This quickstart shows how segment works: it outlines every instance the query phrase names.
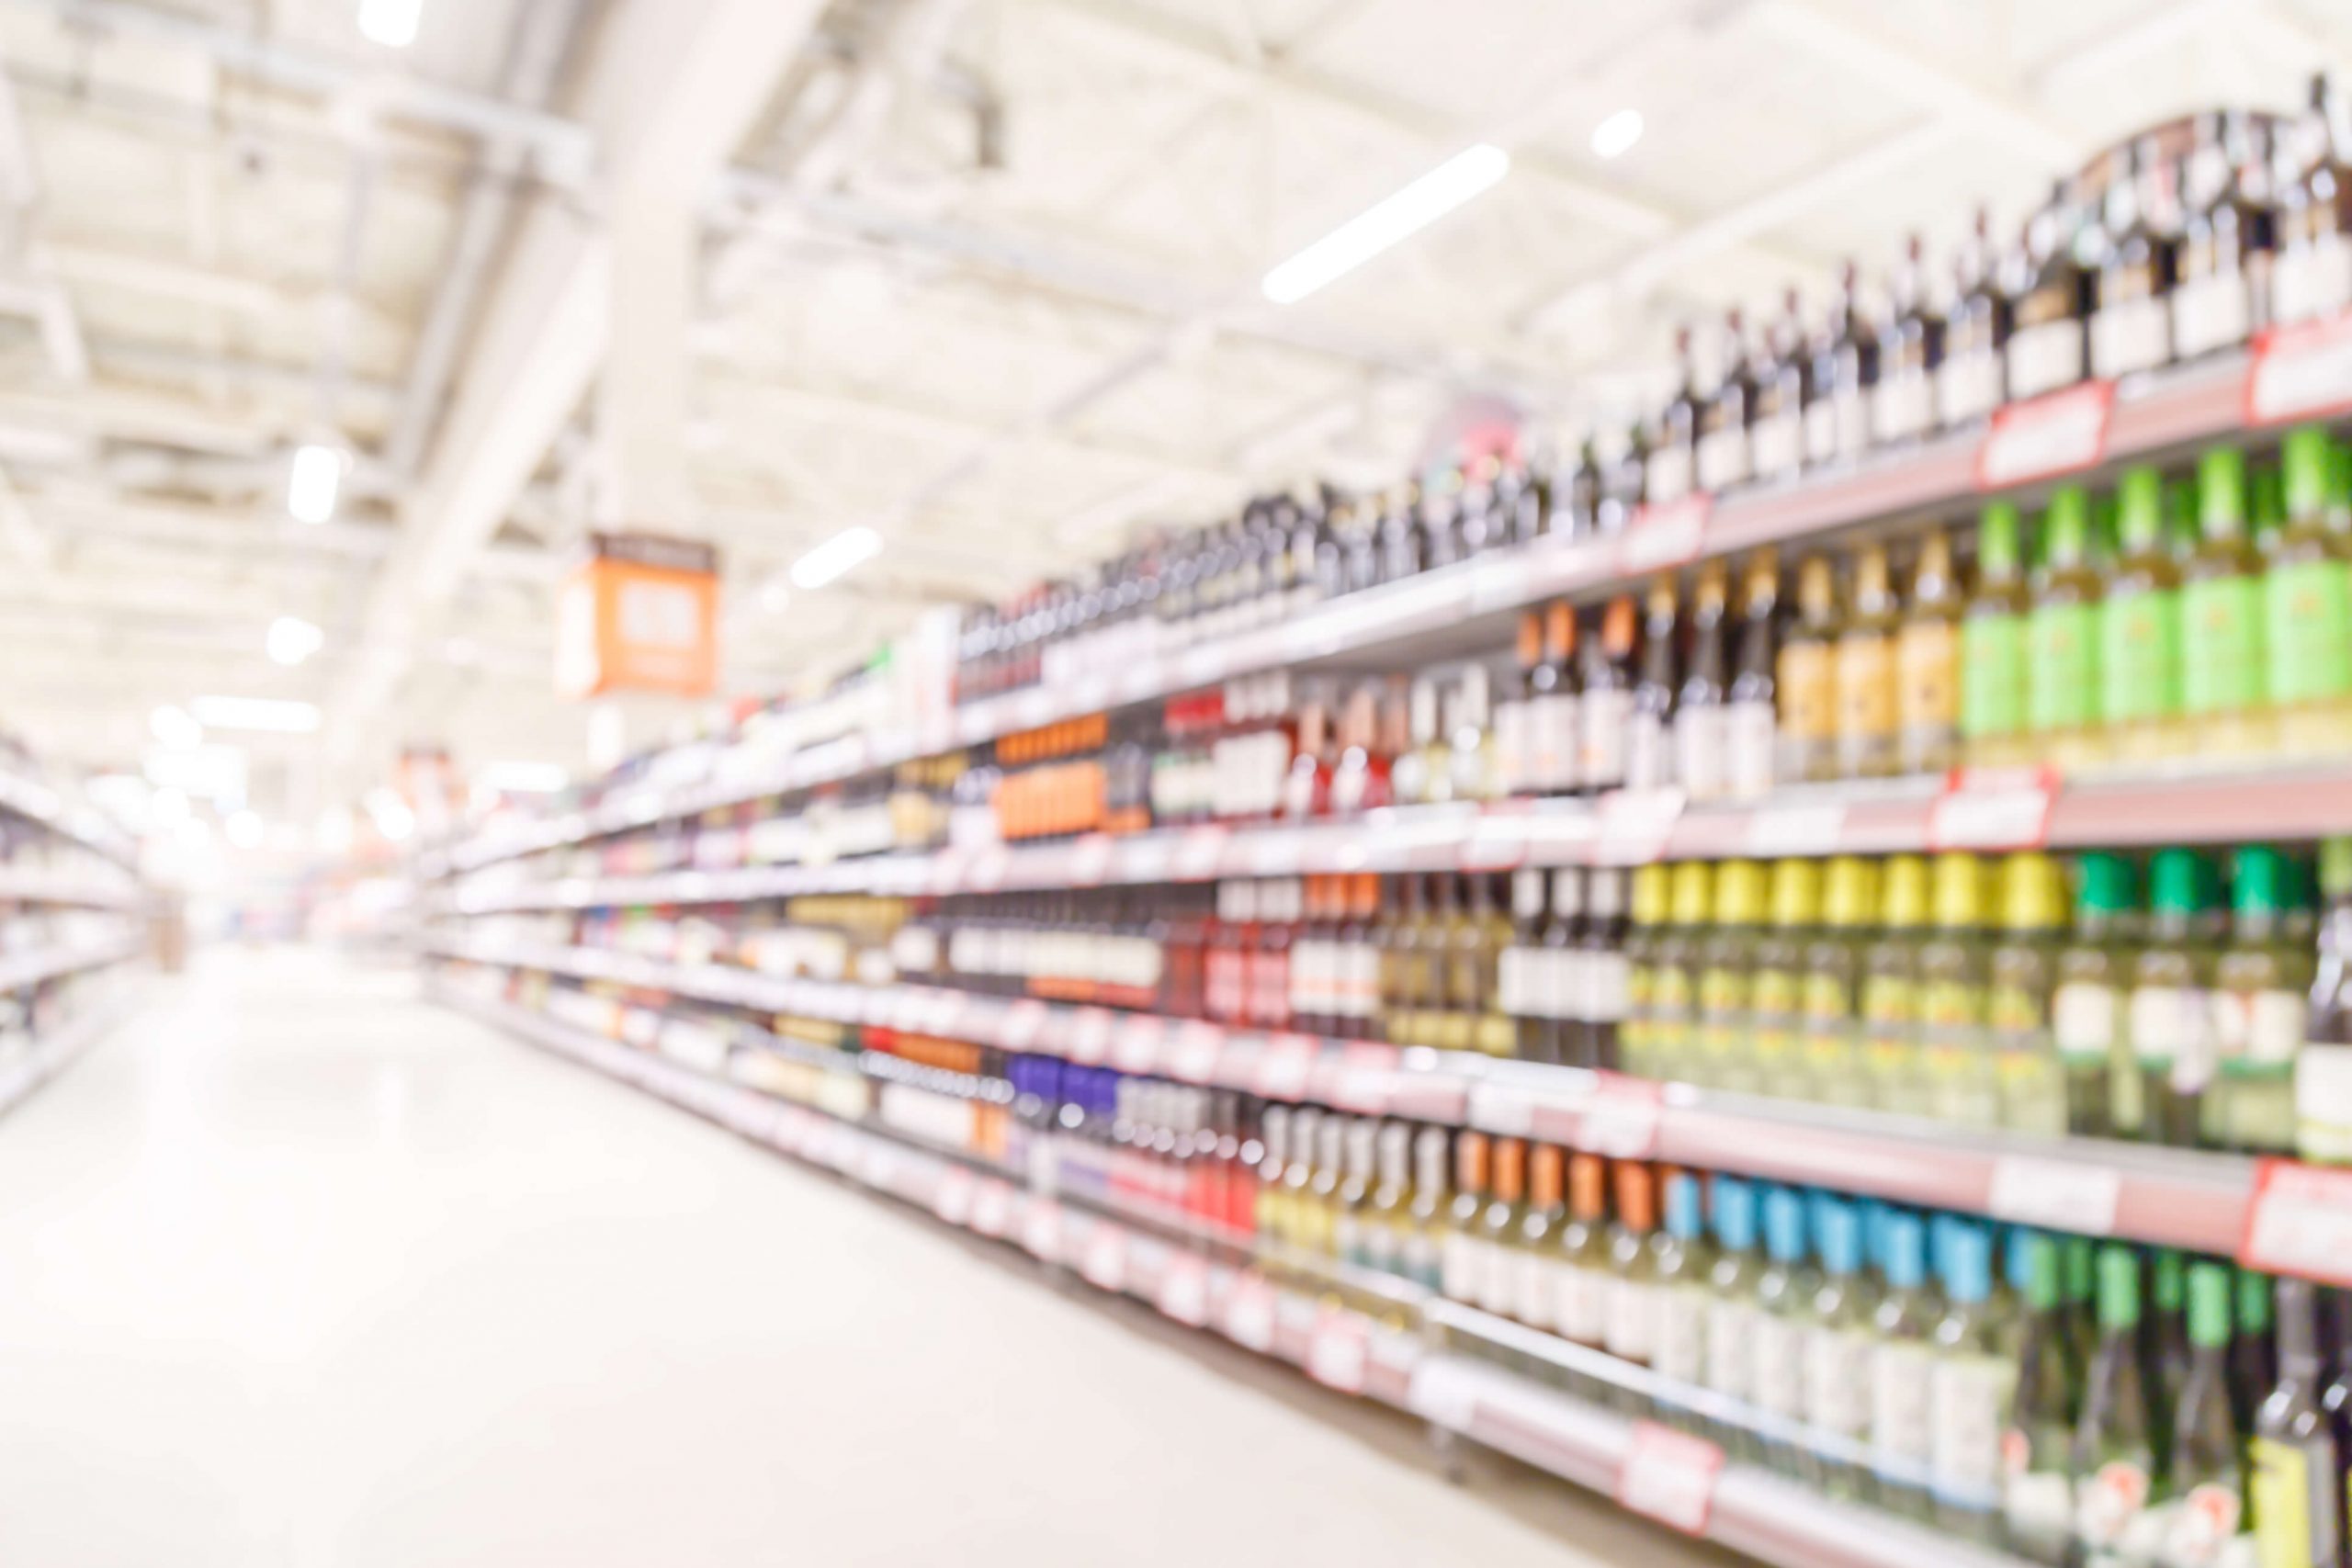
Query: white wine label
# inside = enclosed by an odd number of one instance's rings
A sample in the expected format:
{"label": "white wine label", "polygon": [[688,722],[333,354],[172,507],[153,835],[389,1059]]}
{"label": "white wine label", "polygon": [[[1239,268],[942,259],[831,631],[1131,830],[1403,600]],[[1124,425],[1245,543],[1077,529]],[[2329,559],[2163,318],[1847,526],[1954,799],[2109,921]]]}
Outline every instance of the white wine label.
{"label": "white wine label", "polygon": [[1692,802],[1713,801],[1724,797],[1729,791],[1728,776],[1730,710],[1719,704],[1687,708],[1677,714],[1674,720],[1675,768],[1677,778]]}
{"label": "white wine label", "polygon": [[1736,426],[1712,431],[1698,439],[1696,453],[1696,479],[1699,489],[1713,492],[1745,481],[1749,476],[1749,439],[1747,432]]}
{"label": "white wine label", "polygon": [[1842,1437],[1858,1438],[1865,1431],[1871,1398],[1870,1370],[1871,1342],[1867,1337],[1839,1329],[1816,1327],[1806,1335],[1804,1365],[1804,1417],[1813,1427]]}
{"label": "white wine label", "polygon": [[1481,1247],[1476,1238],[1456,1232],[1448,1232],[1442,1241],[1441,1252],[1442,1292],[1450,1299],[1476,1305],[1482,1274]]}
{"label": "white wine label", "polygon": [[1932,1484],[1938,1494],[1964,1503],[1988,1505],[1997,1496],[2001,1470],[2002,1438],[2007,1426],[2007,1404],[2015,1372],[2006,1362],[1987,1358],[1965,1359],[1939,1358],[1929,1379],[1932,1427],[1930,1463]]}
{"label": "white wine label", "polygon": [[2052,1022],[2054,1041],[2061,1055],[2072,1058],[2107,1060],[2113,1050],[2121,1011],[2121,998],[2114,987],[2086,982],[2071,982],[2058,987],[2052,998]]}
{"label": "white wine label", "polygon": [[1626,787],[1636,790],[1662,788],[1673,782],[1672,754],[1662,718],[1654,713],[1639,713],[1632,715],[1626,736],[1624,779]]}
{"label": "white wine label", "polygon": [[1561,1278],[1556,1320],[1561,1332],[1576,1342],[1595,1346],[1603,1344],[1608,1331],[1611,1276],[1599,1270],[1571,1265]]}
{"label": "white wine label", "polygon": [[1755,476],[1761,480],[1790,477],[1798,471],[1804,458],[1804,426],[1802,413],[1792,406],[1788,412],[1769,416],[1751,426],[1749,433],[1750,461]]}
{"label": "white wine label", "polygon": [[1555,1325],[1554,1262],[1532,1249],[1516,1252],[1510,1314],[1531,1326],[1548,1329]]}
{"label": "white wine label", "polygon": [[1877,1462],[1882,1470],[1914,1469],[1926,1465],[1931,1451],[1930,1373],[1933,1360],[1926,1349],[1908,1344],[1881,1342],[1871,1358],[1870,1434]]}
{"label": "white wine label", "polygon": [[1727,711],[1725,771],[1727,793],[1732,799],[1746,801],[1762,798],[1772,791],[1776,772],[1777,721],[1773,705],[1769,702],[1747,702],[1731,705]]}
{"label": "white wine label", "polygon": [[1755,1344],[1752,1337],[1757,1315],[1751,1306],[1736,1300],[1711,1300],[1708,1305],[1705,1330],[1705,1383],[1708,1388],[1729,1398],[1747,1401],[1753,1397]]}
{"label": "white wine label", "polygon": [[1951,425],[1984,417],[2003,400],[2003,358],[1996,350],[1987,349],[1948,358],[1937,372],[1937,414],[1942,423]]}
{"label": "white wine label", "polygon": [[1659,1292],[1657,1298],[1658,1317],[1652,1368],[1661,1376],[1687,1385],[1697,1386],[1706,1382],[1705,1330],[1712,1296],[1701,1287],[1688,1286]]}
{"label": "white wine label", "polygon": [[1679,446],[1669,446],[1650,453],[1646,460],[1645,499],[1648,505],[1660,505],[1679,500],[1690,491],[1692,476],[1690,452]]}
{"label": "white wine label", "polygon": [[2128,1020],[2132,1051],[2144,1066],[2162,1066],[2177,1060],[2184,1053],[2196,1054],[2210,1025],[2210,1007],[2201,993],[2190,988],[2141,986],[2131,993]]}
{"label": "white wine label", "polygon": [[1804,1405],[1805,1335],[1802,1324],[1761,1311],[1751,1319],[1754,1342],[1751,1401],[1767,1412],[1793,1420],[1801,1418]]}
{"label": "white wine label", "polygon": [[2249,333],[2249,284],[2244,274],[2235,271],[2218,274],[2177,285],[2170,297],[2172,339],[2175,352],[2183,358],[2244,342]]}
{"label": "white wine label", "polygon": [[2009,399],[2020,400],[2077,383],[2085,378],[2085,333],[2081,321],[2069,317],[2016,330],[2006,345]]}
{"label": "white wine label", "polygon": [[1931,423],[1935,389],[1928,374],[1922,369],[1912,369],[1885,378],[1875,388],[1873,400],[1873,434],[1882,443],[1908,439],[1924,432]]}
{"label": "white wine label", "polygon": [[2093,374],[2103,378],[2112,378],[2161,366],[2171,356],[2170,321],[2164,300],[2158,297],[2120,301],[2098,310],[2091,319],[2091,356]]}
{"label": "white wine label", "polygon": [[2299,1150],[2307,1159],[2352,1164],[2352,1045],[2311,1041],[2303,1045],[2296,1059],[2294,1089]]}
{"label": "white wine label", "polygon": [[1606,1322],[1603,1343],[1611,1354],[1645,1365],[1652,1359],[1657,1292],[1652,1286],[1630,1280],[1613,1280],[1607,1295]]}

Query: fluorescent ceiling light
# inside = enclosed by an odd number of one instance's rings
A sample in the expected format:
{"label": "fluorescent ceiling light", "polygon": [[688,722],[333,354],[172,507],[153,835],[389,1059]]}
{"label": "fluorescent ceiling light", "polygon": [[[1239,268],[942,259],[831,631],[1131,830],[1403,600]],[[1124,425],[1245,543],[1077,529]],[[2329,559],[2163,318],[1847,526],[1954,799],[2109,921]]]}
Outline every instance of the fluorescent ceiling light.
{"label": "fluorescent ceiling light", "polygon": [[564,789],[571,780],[567,770],[557,764],[524,761],[503,761],[487,764],[480,770],[476,782],[486,788],[508,794],[551,794]]}
{"label": "fluorescent ceiling light", "polygon": [[418,31],[423,0],[360,0],[358,10],[358,26],[362,34],[371,41],[388,48],[406,48],[414,41]]}
{"label": "fluorescent ceiling light", "polygon": [[157,742],[168,749],[178,750],[193,750],[204,741],[204,727],[186,710],[175,705],[158,706],[151,714],[149,723],[151,733]]}
{"label": "fluorescent ceiling light", "polygon": [[266,837],[265,824],[258,814],[249,809],[231,813],[225,822],[226,835],[232,844],[239,849],[249,850],[260,847]]}
{"label": "fluorescent ceiling light", "polygon": [[1600,122],[1591,132],[1590,148],[1595,156],[1604,160],[1614,159],[1629,150],[1638,141],[1645,129],[1644,118],[1638,110],[1628,107],[1615,112]]}
{"label": "fluorescent ceiling light", "polygon": [[189,711],[199,724],[212,728],[299,735],[317,733],[321,723],[321,713],[315,705],[306,702],[233,696],[209,695],[197,697],[189,704]]}
{"label": "fluorescent ceiling light", "polygon": [[288,497],[288,511],[297,521],[312,525],[323,524],[333,518],[345,461],[343,454],[331,446],[308,443],[296,450],[290,467]]}
{"label": "fluorescent ceiling light", "polygon": [[266,651],[274,662],[286,666],[298,666],[322,647],[323,634],[319,626],[291,615],[277,617],[270,626],[266,637]]}
{"label": "fluorescent ceiling light", "polygon": [[1510,170],[1510,154],[1499,146],[1483,142],[1462,152],[1352,219],[1267,273],[1261,287],[1267,299],[1278,304],[1290,304],[1308,296],[1498,184]]}
{"label": "fluorescent ceiling light", "polygon": [[794,562],[789,573],[793,584],[804,590],[814,590],[830,583],[879,553],[884,544],[878,533],[870,526],[855,525],[841,532],[813,548]]}

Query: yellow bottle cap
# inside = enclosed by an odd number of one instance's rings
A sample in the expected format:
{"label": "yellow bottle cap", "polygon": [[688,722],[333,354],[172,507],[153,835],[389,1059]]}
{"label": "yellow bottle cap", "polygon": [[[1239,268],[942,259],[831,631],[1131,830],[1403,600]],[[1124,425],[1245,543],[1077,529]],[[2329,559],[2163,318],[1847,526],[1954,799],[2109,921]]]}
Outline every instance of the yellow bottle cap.
{"label": "yellow bottle cap", "polygon": [[1716,869],[1714,919],[1718,923],[1736,925],[1762,924],[1767,908],[1767,879],[1764,866],[1756,861],[1738,860],[1724,862]]}
{"label": "yellow bottle cap", "polygon": [[1831,927],[1850,929],[1870,926],[1877,917],[1881,891],[1878,867],[1872,863],[1854,856],[1838,856],[1827,863],[1824,922]]}
{"label": "yellow bottle cap", "polygon": [[1711,918],[1713,882],[1711,866],[1702,862],[1690,862],[1675,865],[1671,874],[1670,918],[1673,924],[1685,927],[1705,925]]}
{"label": "yellow bottle cap", "polygon": [[2047,854],[2036,852],[2014,853],[2006,857],[2001,865],[2001,923],[2008,930],[2055,930],[2066,921],[2066,897],[2063,874],[2058,863]]}
{"label": "yellow bottle cap", "polygon": [[1670,871],[1665,863],[1653,863],[1636,868],[1632,880],[1631,917],[1633,923],[1645,925],[1664,923],[1670,910]]}
{"label": "yellow bottle cap", "polygon": [[1890,857],[1883,864],[1883,902],[1879,922],[1889,929],[1915,929],[1927,924],[1929,878],[1927,862],[1916,855],[1901,854]]}
{"label": "yellow bottle cap", "polygon": [[1985,902],[1984,865],[1973,853],[1948,852],[1937,855],[1933,863],[1932,907],[1935,925],[1948,929],[1973,929],[1981,924]]}
{"label": "yellow bottle cap", "polygon": [[1771,919],[1776,926],[1787,928],[1807,927],[1819,923],[1821,908],[1821,875],[1819,863],[1805,859],[1788,859],[1775,862],[1771,869],[1770,899]]}

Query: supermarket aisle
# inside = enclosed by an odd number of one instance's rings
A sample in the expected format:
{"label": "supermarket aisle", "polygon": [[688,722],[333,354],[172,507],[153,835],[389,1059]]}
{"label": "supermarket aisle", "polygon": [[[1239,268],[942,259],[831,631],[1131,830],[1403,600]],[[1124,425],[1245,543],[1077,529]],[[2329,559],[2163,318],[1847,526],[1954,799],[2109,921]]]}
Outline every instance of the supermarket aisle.
{"label": "supermarket aisle", "polygon": [[1488,1565],[1716,1562],[1540,1477],[1500,1472],[1463,1492],[1435,1477],[1409,1428],[1134,1312],[1043,1289],[1022,1262],[842,1189],[702,1124],[413,999],[413,980],[304,953],[218,953],[0,1128],[0,1561],[97,1568],[692,1562],[1383,1564],[1465,1560]]}

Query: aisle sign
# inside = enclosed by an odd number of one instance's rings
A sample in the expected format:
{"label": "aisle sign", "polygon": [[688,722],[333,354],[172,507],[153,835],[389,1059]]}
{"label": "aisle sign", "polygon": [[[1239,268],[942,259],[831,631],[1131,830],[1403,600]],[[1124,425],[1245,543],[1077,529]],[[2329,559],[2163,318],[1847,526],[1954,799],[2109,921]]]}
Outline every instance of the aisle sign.
{"label": "aisle sign", "polygon": [[560,696],[576,699],[626,690],[701,697],[715,689],[718,663],[718,555],[709,544],[652,534],[593,534],[588,558],[573,570],[558,593],[555,685]]}
{"label": "aisle sign", "polygon": [[1723,1450],[1706,1440],[1647,1421],[1636,1424],[1628,1451],[1620,1467],[1615,1492],[1620,1506],[1694,1536],[1704,1534],[1711,1511],[1713,1490],[1724,1463]]}
{"label": "aisle sign", "polygon": [[2352,1289],[2352,1170],[2307,1167],[2290,1160],[2271,1158],[2259,1167],[2238,1262],[2249,1269],[2290,1275]]}
{"label": "aisle sign", "polygon": [[2021,402],[2007,404],[1995,411],[1992,426],[1977,454],[1974,477],[1979,491],[2001,490],[2097,466],[2104,457],[2115,396],[2113,382],[2096,380]]}

